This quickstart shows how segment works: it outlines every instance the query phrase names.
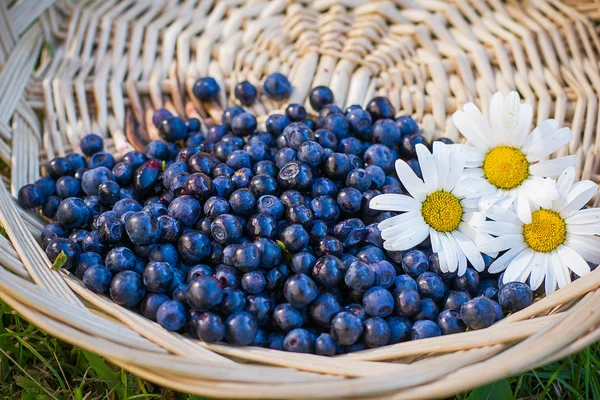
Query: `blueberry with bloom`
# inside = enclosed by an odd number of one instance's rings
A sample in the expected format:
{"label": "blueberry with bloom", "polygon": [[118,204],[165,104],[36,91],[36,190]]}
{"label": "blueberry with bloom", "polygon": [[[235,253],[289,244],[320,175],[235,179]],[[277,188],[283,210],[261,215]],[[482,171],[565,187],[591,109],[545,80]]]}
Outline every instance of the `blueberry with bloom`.
{"label": "blueberry with bloom", "polygon": [[558,192],[550,180],[543,178],[559,176],[566,168],[573,167],[577,164],[577,156],[573,155],[549,160],[544,159],[567,144],[574,136],[569,128],[558,128],[558,121],[551,119],[543,122],[529,133],[533,112],[530,104],[521,104],[517,92],[511,92],[506,98],[498,91],[492,98],[489,110],[489,123],[473,103],[464,104],[463,111],[456,111],[453,115],[454,124],[468,141],[466,145],[459,144],[464,153],[466,168],[464,178],[469,189],[469,195],[479,197],[478,205],[483,212],[495,205],[506,209],[514,205],[518,218],[525,223],[532,223],[532,208],[550,208],[552,202],[558,199]]}
{"label": "blueberry with bloom", "polygon": [[545,293],[549,294],[555,291],[557,286],[561,288],[571,282],[570,270],[582,277],[591,271],[588,262],[596,264],[600,263],[600,231],[600,209],[596,208],[581,209],[588,203],[598,190],[597,184],[589,180],[574,182],[575,171],[571,167],[562,173],[555,185],[558,196],[548,207],[539,207],[532,212],[530,223],[522,223],[513,210],[492,205],[487,215],[493,221],[478,221],[474,223],[480,232],[497,236],[478,246],[480,250],[492,252],[507,251],[492,263],[487,272],[496,273],[504,271],[503,283],[514,281],[526,282],[528,276],[531,288],[536,291],[545,280]]}
{"label": "blueberry with bloom", "polygon": [[471,226],[473,222],[483,222],[486,216],[477,210],[477,200],[461,180],[464,169],[464,157],[460,148],[434,141],[433,154],[422,143],[416,146],[417,155],[423,176],[423,180],[419,179],[407,163],[402,160],[396,160],[396,170],[400,180],[410,195],[392,194],[382,194],[372,199],[369,207],[373,209],[400,212],[401,214],[382,221],[378,226],[381,231],[385,250],[402,251],[412,248],[430,236],[433,251],[438,253],[441,271],[452,272],[457,271],[461,277],[467,269],[467,259],[476,270],[483,271],[485,264],[481,253],[475,244],[490,237],[486,234],[479,233]]}

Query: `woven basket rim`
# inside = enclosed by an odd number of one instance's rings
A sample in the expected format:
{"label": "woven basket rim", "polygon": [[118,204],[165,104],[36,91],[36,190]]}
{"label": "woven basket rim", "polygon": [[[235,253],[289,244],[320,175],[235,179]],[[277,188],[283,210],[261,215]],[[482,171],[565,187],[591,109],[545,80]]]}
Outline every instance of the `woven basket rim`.
{"label": "woven basket rim", "polygon": [[[600,340],[600,274],[597,270],[484,330],[402,343],[329,358],[257,348],[210,344],[165,331],[159,325],[92,292],[67,271],[54,271],[38,242],[44,222],[36,214],[20,209],[13,198],[19,187],[38,178],[41,161],[78,148],[78,139],[86,132],[97,132],[107,138],[108,150],[120,155],[159,136],[151,122],[152,110],[163,106],[178,114],[198,117],[204,126],[220,119],[223,105],[233,103],[233,84],[244,79],[258,85],[267,73],[277,71],[288,75],[295,89],[286,103],[307,104],[308,89],[320,85],[330,85],[341,105],[361,104],[378,94],[386,94],[401,113],[414,115],[431,137],[460,138],[449,115],[470,100],[485,110],[493,91],[518,90],[525,101],[534,105],[537,122],[552,117],[575,131],[575,139],[557,155],[577,154],[581,161],[577,169],[578,178],[599,181],[600,117],[597,106],[600,95],[600,13],[595,0],[531,0],[524,3],[457,0],[450,2],[323,0],[302,2],[225,0],[216,2],[183,2],[166,11],[161,3],[132,0],[121,2],[72,2],[68,0],[22,0],[13,4],[0,3],[0,93],[7,94],[0,98],[0,159],[12,167],[0,190],[0,222],[10,238],[0,237],[0,298],[34,324],[55,337],[95,353],[152,382],[184,392],[223,398],[288,398],[375,397],[411,399],[445,397],[552,362]],[[217,104],[203,104],[190,95],[194,81],[204,75],[214,76],[224,89]],[[280,110],[283,105],[263,97],[252,109],[263,125],[267,114]]]}

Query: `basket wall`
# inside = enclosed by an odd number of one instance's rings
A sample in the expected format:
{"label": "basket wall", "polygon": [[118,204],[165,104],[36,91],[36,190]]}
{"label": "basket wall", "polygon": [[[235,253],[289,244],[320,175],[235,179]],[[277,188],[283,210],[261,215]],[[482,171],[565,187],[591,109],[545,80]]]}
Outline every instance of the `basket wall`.
{"label": "basket wall", "polygon": [[[537,122],[551,117],[572,129],[576,137],[563,152],[580,156],[579,178],[600,181],[598,158],[600,143],[600,41],[598,37],[599,5],[597,1],[514,0],[394,1],[339,0],[297,1],[123,0],[24,0],[0,2],[0,160],[4,161],[5,185],[0,185],[0,221],[11,241],[0,236],[0,297],[36,325],[63,340],[95,352],[145,379],[185,392],[229,398],[384,397],[397,399],[443,397],[540,366],[586,347],[600,338],[600,272],[595,272],[485,330],[406,343],[331,358],[279,352],[266,349],[210,345],[167,332],[158,325],[91,292],[67,272],[54,272],[37,241],[44,222],[37,216],[19,209],[12,197],[20,186],[38,179],[40,163],[78,147],[79,138],[92,131],[107,137],[110,150],[119,155],[159,137],[150,119],[154,109],[164,107],[182,115],[200,117],[204,125],[220,119],[222,106],[201,104],[189,95],[197,77],[213,75],[223,88],[220,105],[234,104],[233,86],[244,78],[258,86],[267,74],[278,71],[288,75],[295,89],[289,102],[305,102],[309,89],[320,84],[332,87],[338,105],[363,104],[377,94],[388,95],[400,114],[411,114],[431,137],[459,138],[449,116],[467,100],[486,110],[493,92],[516,90],[534,107]],[[251,110],[263,117],[283,106],[263,97]]]}

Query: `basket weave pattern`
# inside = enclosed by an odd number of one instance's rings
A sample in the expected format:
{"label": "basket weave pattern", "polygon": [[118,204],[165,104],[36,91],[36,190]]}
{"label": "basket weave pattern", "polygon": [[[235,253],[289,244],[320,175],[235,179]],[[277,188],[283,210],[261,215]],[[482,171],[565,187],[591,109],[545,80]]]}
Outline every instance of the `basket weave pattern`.
{"label": "basket weave pattern", "polygon": [[[150,381],[185,392],[228,398],[384,397],[389,398],[439,398],[540,366],[579,350],[600,339],[600,272],[596,271],[485,330],[410,342],[331,358],[281,352],[265,349],[210,345],[167,332],[158,325],[91,292],[67,272],[55,272],[37,241],[44,223],[38,216],[20,209],[12,197],[21,186],[38,178],[40,163],[78,147],[79,138],[90,131],[106,136],[109,150],[119,155],[159,137],[151,121],[153,109],[165,107],[181,115],[200,117],[204,125],[220,121],[223,106],[234,103],[233,86],[244,78],[258,86],[267,74],[278,71],[288,76],[294,87],[290,102],[304,103],[311,87],[324,84],[332,88],[338,105],[362,104],[377,94],[388,96],[400,114],[411,114],[431,138],[442,136],[460,140],[449,116],[469,100],[486,110],[493,92],[516,90],[534,107],[537,122],[551,117],[572,129],[576,137],[561,154],[579,155],[578,177],[599,182],[600,120],[600,41],[595,21],[600,20],[599,1],[512,0],[394,1],[339,0],[300,1],[276,0],[184,0],[180,1],[110,0],[24,0],[0,2],[0,159],[11,168],[0,188],[0,221],[11,239],[0,238],[0,297],[29,320],[56,337],[96,353]],[[200,76],[213,76],[223,88],[219,105],[202,104],[190,96],[192,85]],[[251,111],[263,118],[283,105],[262,97]]]}

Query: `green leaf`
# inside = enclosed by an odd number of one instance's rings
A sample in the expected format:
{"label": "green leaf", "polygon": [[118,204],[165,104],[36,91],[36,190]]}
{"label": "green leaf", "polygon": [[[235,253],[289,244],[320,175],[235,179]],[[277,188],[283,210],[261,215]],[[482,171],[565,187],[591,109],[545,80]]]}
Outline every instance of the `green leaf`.
{"label": "green leaf", "polygon": [[4,227],[2,226],[0,226],[0,235],[1,235],[8,239],[8,235]]}
{"label": "green leaf", "polygon": [[99,356],[86,350],[82,350],[83,353],[89,364],[91,372],[98,377],[98,378],[106,383],[110,383],[117,386],[120,386],[120,377],[119,373],[115,371]]}
{"label": "green leaf", "polygon": [[34,381],[26,377],[22,376],[17,376],[15,379],[15,383],[22,388],[25,389],[31,388],[38,389],[40,385]]}
{"label": "green leaf", "polygon": [[277,243],[281,249],[285,258],[288,263],[291,261],[292,257],[291,253],[287,250],[284,243],[279,240],[276,240]]}
{"label": "green leaf", "polygon": [[510,385],[506,379],[505,379],[473,390],[466,400],[514,400],[514,398]]}
{"label": "green leaf", "polygon": [[58,270],[64,266],[68,259],[66,255],[62,250],[56,258],[52,266],[52,270],[58,271],[56,270]]}

